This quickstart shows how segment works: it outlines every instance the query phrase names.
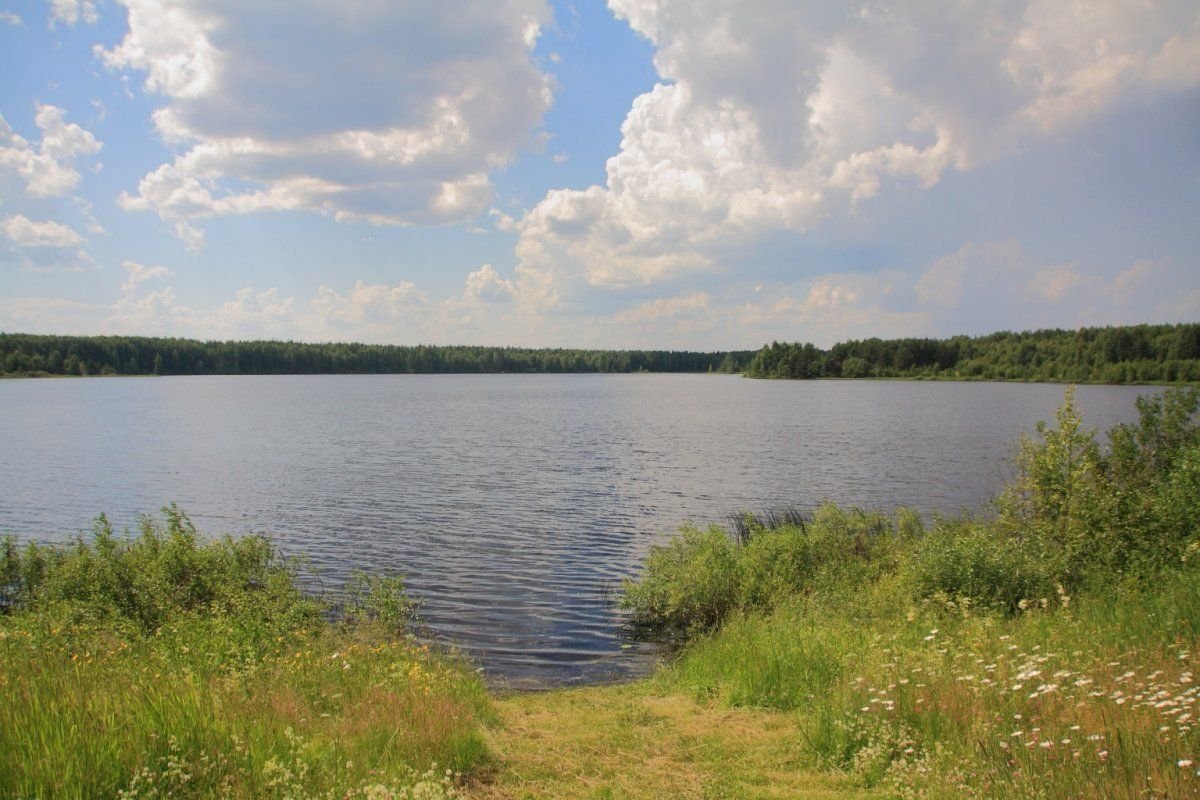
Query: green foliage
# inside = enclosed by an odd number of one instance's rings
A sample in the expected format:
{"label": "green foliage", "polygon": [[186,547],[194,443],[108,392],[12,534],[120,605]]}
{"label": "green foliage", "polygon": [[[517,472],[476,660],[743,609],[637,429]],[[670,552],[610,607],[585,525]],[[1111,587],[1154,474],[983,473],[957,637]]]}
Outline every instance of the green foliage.
{"label": "green foliage", "polygon": [[452,796],[453,772],[473,769],[488,759],[480,724],[492,716],[484,687],[471,666],[433,652],[403,630],[414,608],[398,578],[362,577],[353,614],[334,624],[328,607],[298,590],[296,565],[280,559],[265,538],[203,540],[185,515],[172,506],[158,519],[145,519],[134,537],[117,537],[102,516],[90,538],[61,547],[5,542],[1,548],[0,691],[8,700],[0,706],[0,797],[438,798]]}
{"label": "green foliage", "polygon": [[774,342],[762,348],[747,365],[746,374],[751,377],[776,378],[835,378],[898,377],[967,380],[1005,380],[1110,383],[1192,383],[1200,381],[1200,324],[1144,325],[1103,328],[1082,328],[1077,331],[1049,330],[1015,333],[1001,332],[979,337],[958,336],[943,340],[910,338],[887,340],[875,338],[838,343],[825,352],[810,344]]}
{"label": "green foliage", "polygon": [[1093,581],[1108,581],[1124,574],[1151,575],[1178,564],[1196,538],[1200,510],[1200,479],[1198,472],[1200,390],[1179,387],[1154,398],[1138,399],[1139,422],[1118,426],[1109,433],[1110,450],[1104,453],[1093,432],[1084,429],[1070,390],[1057,413],[1055,426],[1038,425],[1036,438],[1022,438],[1015,462],[1018,472],[996,502],[997,518],[985,523],[966,521],[941,522],[913,551],[906,567],[916,597],[945,596],[1015,610],[1020,602],[1036,602]]}
{"label": "green foliage", "polygon": [[1054,597],[1056,582],[1062,579],[1064,568],[1060,558],[1031,549],[1026,542],[990,525],[969,521],[939,523],[913,548],[906,573],[912,594],[918,598],[944,598],[1014,611],[1032,599]]}
{"label": "green foliage", "polygon": [[775,528],[750,525],[748,535],[736,537],[716,526],[706,530],[686,529],[665,545],[652,548],[639,580],[625,582],[621,605],[629,612],[632,626],[644,634],[681,639],[718,628],[733,613],[768,610],[792,595],[811,589],[817,581],[868,571],[888,562],[886,555],[900,537],[911,536],[920,523],[915,515],[903,511],[895,518],[823,505],[806,525],[787,521]]}
{"label": "green foliage", "polygon": [[[1113,543],[1098,536],[1098,527],[1104,523],[1101,502],[1107,489],[1100,450],[1093,431],[1083,429],[1082,421],[1074,402],[1074,389],[1068,389],[1064,402],[1056,412],[1056,425],[1051,427],[1040,421],[1036,428],[1038,439],[1022,437],[1016,460],[1017,476],[997,500],[1000,513],[999,530],[1019,541],[1022,548],[1032,557],[1062,564],[1063,579],[1075,581],[1098,556],[1111,560]],[[1097,548],[1107,550],[1099,555]]]}
{"label": "green foliage", "polygon": [[724,530],[714,527],[705,530],[686,528],[666,545],[652,548],[640,581],[625,583],[621,606],[631,612],[631,621],[635,627],[669,636],[687,636],[717,627],[724,618],[738,606],[739,586],[737,546]]}
{"label": "green foliage", "polygon": [[279,562],[266,538],[251,537],[202,542],[188,517],[173,506],[163,510],[163,519],[142,518],[137,538],[118,539],[104,515],[97,519],[90,543],[81,538],[69,547],[51,547],[30,543],[22,554],[10,540],[4,548],[4,573],[14,609],[45,613],[69,613],[74,619],[111,620],[120,625],[131,624],[148,634],[182,614],[232,615],[257,607],[260,619],[284,627],[310,623],[320,616],[320,606],[296,589],[294,565]]}
{"label": "green foliage", "polygon": [[0,333],[0,375],[126,375],[465,373],[533,372],[542,373],[717,372],[742,372],[753,352],[624,351],[463,346],[402,346],[349,343],[310,344],[287,341],[201,341],[173,338],[94,336],[58,336]]}
{"label": "green foliage", "polygon": [[415,620],[419,603],[408,597],[403,577],[398,575],[375,575],[359,572],[353,574],[346,587],[347,603],[343,613],[352,621],[372,620],[393,631],[405,632]]}

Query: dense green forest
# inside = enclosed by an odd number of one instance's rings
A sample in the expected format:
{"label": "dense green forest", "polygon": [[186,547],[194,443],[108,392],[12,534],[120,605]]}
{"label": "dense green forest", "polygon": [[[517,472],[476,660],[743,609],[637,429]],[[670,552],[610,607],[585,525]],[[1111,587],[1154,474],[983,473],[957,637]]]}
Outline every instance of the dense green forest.
{"label": "dense green forest", "polygon": [[133,375],[419,373],[744,372],[752,378],[932,378],[1120,383],[1200,381],[1200,323],[1001,333],[978,337],[879,339],[851,340],[824,350],[810,344],[774,342],[758,351],[704,352],[651,350],[599,350],[465,346],[405,346],[340,343],[312,344],[288,341],[202,341],[185,339],[114,336],[60,336],[0,333],[0,375]]}
{"label": "dense green forest", "polygon": [[508,348],[472,346],[403,346],[344,343],[311,344],[288,341],[201,341],[184,339],[113,336],[59,336],[0,333],[0,375],[133,375],[447,373],[537,372],[541,373],[624,372],[742,372],[754,354],[750,351],[705,353],[678,351],[632,351]]}
{"label": "dense green forest", "polygon": [[1064,330],[1058,329],[1016,333],[1002,332],[980,337],[957,336],[947,339],[912,338],[885,340],[874,338],[840,343],[825,351],[810,344],[774,342],[757,353],[746,369],[747,376],[768,378],[879,377],[1052,381],[1110,383],[1172,382],[1200,382],[1200,323],[1169,325],[1145,325]]}

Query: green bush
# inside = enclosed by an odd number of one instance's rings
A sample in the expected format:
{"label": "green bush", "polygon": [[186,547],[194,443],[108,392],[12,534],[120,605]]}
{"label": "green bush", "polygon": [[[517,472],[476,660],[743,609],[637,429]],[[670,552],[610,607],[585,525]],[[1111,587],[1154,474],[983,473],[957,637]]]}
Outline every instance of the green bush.
{"label": "green bush", "polygon": [[1056,596],[1056,581],[1061,580],[1065,569],[1061,561],[1041,556],[1030,549],[1026,542],[984,523],[958,521],[939,524],[914,547],[905,572],[915,598],[943,597],[955,601],[966,600],[973,603],[1016,611],[1022,603]]}
{"label": "green bush", "polygon": [[630,612],[632,626],[641,633],[672,639],[684,639],[719,627],[724,620],[736,612],[769,610],[791,596],[810,590],[820,581],[848,579],[847,574],[864,575],[873,569],[890,568],[891,560],[884,555],[894,552],[896,540],[918,535],[921,523],[915,514],[900,511],[895,520],[879,514],[843,510],[829,504],[821,506],[808,524],[785,522],[778,527],[765,527],[749,515],[745,533],[737,539],[717,526],[706,530],[686,529],[665,545],[652,548],[639,581],[625,581],[621,605]]}
{"label": "green bush", "polygon": [[318,603],[304,595],[295,585],[296,565],[278,559],[269,541],[259,536],[200,541],[194,526],[184,513],[172,506],[163,510],[162,520],[142,517],[137,537],[118,538],[103,514],[96,521],[90,542],[81,537],[65,548],[29,543],[22,552],[11,539],[4,541],[3,554],[4,595],[11,610],[68,609],[76,618],[113,619],[152,632],[180,614],[200,612],[210,615],[235,614],[253,606],[259,617],[272,620],[286,627],[317,619],[322,611]]}
{"label": "green bush", "polygon": [[702,631],[714,629],[738,605],[739,587],[737,546],[725,531],[716,526],[705,530],[685,528],[666,545],[652,548],[645,565],[641,581],[625,581],[621,606],[631,612],[631,623],[638,631],[668,637],[686,637]]}
{"label": "green bush", "polygon": [[346,588],[347,602],[344,612],[347,619],[353,621],[373,620],[393,631],[405,632],[415,620],[419,604],[408,596],[403,576],[396,575],[382,576],[356,572],[352,576]]}

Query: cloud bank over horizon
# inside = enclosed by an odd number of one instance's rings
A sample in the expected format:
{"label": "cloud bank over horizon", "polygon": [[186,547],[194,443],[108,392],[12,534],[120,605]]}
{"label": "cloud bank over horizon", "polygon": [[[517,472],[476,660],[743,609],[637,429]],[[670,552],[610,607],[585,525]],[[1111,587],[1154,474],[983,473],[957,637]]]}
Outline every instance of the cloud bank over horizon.
{"label": "cloud bank over horizon", "polygon": [[[25,13],[0,34],[78,43],[92,122],[44,86],[17,104],[13,89],[0,100],[0,274],[6,275],[0,329],[364,341],[702,348],[754,347],[773,339],[803,339],[822,345],[849,338],[1200,319],[1200,236],[1189,223],[1200,209],[1200,9],[1187,2],[1065,4],[1051,1],[908,4],[861,2],[809,6],[765,0],[731,6],[711,0],[610,0],[612,34],[567,2],[362,4],[230,2],[226,0],[120,0],[115,5],[54,1],[37,33]],[[583,113],[607,78],[572,66],[594,58],[614,66],[608,82],[623,80],[619,65],[648,50],[652,80],[631,89],[626,107],[610,103],[611,144],[596,143],[595,123]]]}

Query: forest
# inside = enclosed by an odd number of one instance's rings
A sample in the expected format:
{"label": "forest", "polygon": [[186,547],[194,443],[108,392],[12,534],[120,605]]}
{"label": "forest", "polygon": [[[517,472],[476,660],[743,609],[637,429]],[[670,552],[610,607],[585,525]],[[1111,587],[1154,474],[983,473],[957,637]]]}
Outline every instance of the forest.
{"label": "forest", "polygon": [[746,367],[747,376],[759,378],[917,378],[963,380],[1002,380],[1120,384],[1200,381],[1200,323],[1169,325],[1147,325],[1039,330],[1031,332],[1000,332],[978,337],[957,336],[946,339],[919,338],[851,340],[823,350],[811,344],[775,342],[759,351]]}
{"label": "forest", "polygon": [[20,376],[65,375],[358,374],[435,373],[520,373],[743,372],[755,353],[751,351],[707,353],[680,351],[541,349],[471,346],[408,346],[337,343],[310,344],[291,341],[201,341],[185,339],[120,336],[61,336],[0,333],[0,375]]}
{"label": "forest", "polygon": [[810,343],[772,343],[757,351],[602,350],[468,346],[410,346],[282,341],[202,341],[186,339],[121,336],[64,336],[0,333],[0,376],[81,375],[334,374],[406,373],[517,373],[742,372],[753,378],[906,378],[963,380],[1002,380],[1092,383],[1164,383],[1200,381],[1200,323],[994,333],[978,337],[870,339],[841,342],[824,351]]}

